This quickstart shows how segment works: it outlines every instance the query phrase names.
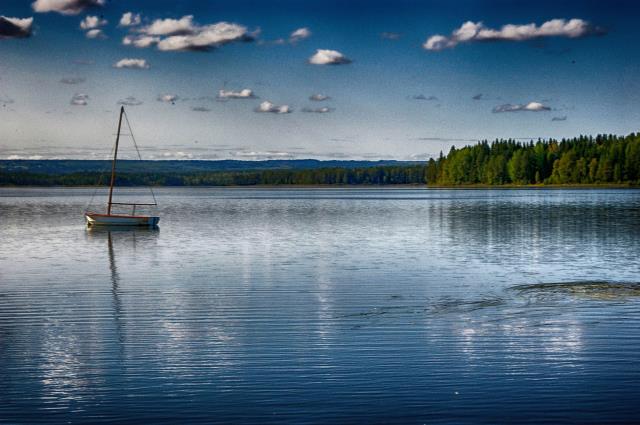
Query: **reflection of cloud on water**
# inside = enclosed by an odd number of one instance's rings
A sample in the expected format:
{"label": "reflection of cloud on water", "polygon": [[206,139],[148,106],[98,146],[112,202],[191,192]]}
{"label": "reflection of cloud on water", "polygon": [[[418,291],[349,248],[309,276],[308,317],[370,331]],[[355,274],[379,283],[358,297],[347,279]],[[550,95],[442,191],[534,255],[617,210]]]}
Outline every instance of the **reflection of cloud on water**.
{"label": "reflection of cloud on water", "polygon": [[[502,373],[531,377],[542,373],[539,368],[541,363],[553,364],[555,368],[571,368],[580,366],[582,358],[578,355],[584,350],[584,335],[583,324],[580,319],[569,317],[562,317],[547,321],[543,318],[520,315],[505,316],[499,321],[486,321],[487,317],[479,319],[465,315],[452,324],[453,343],[465,357],[465,365],[472,367],[479,367],[488,363],[495,363]],[[501,354],[496,358],[496,352]]]}
{"label": "reflection of cloud on water", "polygon": [[319,348],[328,348],[332,342],[334,331],[333,311],[335,302],[333,296],[335,289],[335,283],[331,276],[331,253],[332,248],[326,239],[321,239],[317,247],[318,251],[316,262],[316,283],[313,289],[316,300],[317,310],[316,330],[315,332],[320,341]]}
{"label": "reflection of cloud on water", "polygon": [[592,319],[608,309],[629,304],[640,297],[640,283],[633,282],[579,281],[514,286],[496,295],[490,293],[477,295],[469,294],[468,298],[439,297],[427,298],[402,305],[381,299],[378,305],[338,317],[353,329],[369,326],[379,327],[394,323],[401,319],[423,317],[418,322],[423,328],[425,343],[447,358],[460,356],[458,367],[467,372],[492,365],[492,373],[518,376],[524,379],[536,379],[548,375],[549,379],[557,378],[560,369],[584,368],[589,355],[590,328],[598,325],[600,319]]}
{"label": "reflection of cloud on water", "polygon": [[[83,357],[83,348],[78,335],[63,333],[58,325],[53,323],[46,326],[42,335],[43,341],[41,349],[44,358],[41,364],[41,380],[43,392],[42,397],[45,403],[69,405],[82,400],[87,390],[100,384],[94,380],[101,374],[96,374],[91,382],[86,376],[86,366],[81,358]],[[94,352],[99,351],[99,347],[91,347],[87,352]],[[94,364],[94,368],[99,367]]]}
{"label": "reflection of cloud on water", "polygon": [[354,329],[370,326],[379,327],[395,323],[402,319],[422,317],[418,322],[423,328],[425,344],[448,358],[459,355],[461,363],[457,366],[468,372],[491,364],[496,374],[511,374],[520,376],[524,379],[536,379],[547,374],[551,380],[563,369],[587,367],[586,363],[594,347],[589,347],[590,329],[599,326],[599,317],[603,311],[625,305],[630,308],[640,296],[640,282],[589,282],[579,281],[515,286],[495,294],[469,294],[468,298],[439,297],[427,298],[406,303],[380,299],[377,305],[339,317]]}

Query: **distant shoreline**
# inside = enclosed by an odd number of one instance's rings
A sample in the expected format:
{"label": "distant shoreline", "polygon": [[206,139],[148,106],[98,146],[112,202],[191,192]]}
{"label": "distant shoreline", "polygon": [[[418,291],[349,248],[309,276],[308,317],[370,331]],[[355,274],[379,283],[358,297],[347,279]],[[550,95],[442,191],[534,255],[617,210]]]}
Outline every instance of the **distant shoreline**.
{"label": "distant shoreline", "polygon": [[[580,189],[586,190],[593,189],[640,189],[640,185],[633,185],[624,184],[538,184],[518,185],[514,184],[496,185],[471,184],[465,185],[438,185],[416,184],[353,184],[349,185],[339,184],[328,184],[324,185],[316,184],[303,185],[293,184],[270,185],[266,184],[246,185],[166,185],[150,186],[154,188],[170,188],[235,189],[327,189],[331,188],[340,189],[366,189],[370,190],[389,189],[422,189],[445,190],[486,190],[490,189],[501,190],[516,190],[520,189],[537,190]],[[23,188],[57,189],[66,188],[95,189],[97,186],[85,185],[0,185],[0,189]],[[126,185],[118,188],[139,188],[150,187],[144,185]],[[99,188],[108,189],[108,186],[99,186]]]}

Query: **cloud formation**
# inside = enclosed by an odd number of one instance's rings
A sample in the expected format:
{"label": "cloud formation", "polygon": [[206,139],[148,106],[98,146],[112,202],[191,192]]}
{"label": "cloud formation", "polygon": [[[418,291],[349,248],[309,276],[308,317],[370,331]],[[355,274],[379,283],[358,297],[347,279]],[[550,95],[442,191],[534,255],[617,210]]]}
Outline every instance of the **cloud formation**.
{"label": "cloud formation", "polygon": [[27,18],[20,18],[0,16],[0,39],[11,38],[26,38],[31,36],[32,34],[33,17]]}
{"label": "cloud formation", "polygon": [[73,85],[80,84],[84,82],[85,82],[85,78],[79,77],[65,77],[60,80],[60,83],[64,84]]}
{"label": "cloud formation", "polygon": [[108,21],[97,16],[87,16],[81,21],[80,25],[80,29],[87,30],[101,27],[107,24],[109,22]]}
{"label": "cloud formation", "polygon": [[276,105],[269,101],[263,101],[255,110],[255,112],[263,113],[267,113],[286,114],[292,112],[292,110],[289,105]]}
{"label": "cloud formation", "polygon": [[186,159],[193,159],[194,155],[193,154],[181,151],[176,151],[174,152],[164,152],[162,153],[162,157],[166,159],[168,158],[179,159],[177,160]]}
{"label": "cloud formation", "polygon": [[314,101],[323,101],[331,99],[330,96],[322,94],[312,94],[309,98],[309,100]]}
{"label": "cloud formation", "polygon": [[222,22],[199,28],[193,35],[175,35],[161,40],[157,45],[159,50],[166,51],[206,51],[234,41],[250,41],[254,39],[253,35],[249,34],[246,27],[231,23]]}
{"label": "cloud formation", "polygon": [[238,24],[223,22],[201,26],[194,23],[192,15],[186,15],[179,19],[158,19],[146,26],[135,30],[136,34],[130,34],[123,39],[123,44],[143,48],[155,45],[162,51],[207,51],[228,43],[238,41],[251,41],[255,39],[255,33],[249,33],[246,27]]}
{"label": "cloud formation", "polygon": [[152,22],[152,23],[141,30],[144,34],[151,35],[164,36],[184,34],[192,34],[196,31],[196,27],[193,23],[193,15],[188,15],[178,19],[169,18],[165,19],[158,19]]}
{"label": "cloud formation", "polygon": [[432,137],[419,137],[414,140],[420,141],[424,141],[445,142],[455,142],[474,143],[480,141],[477,139],[453,138],[443,137],[439,137],[436,136]]}
{"label": "cloud formation", "polygon": [[173,94],[163,94],[158,96],[157,100],[161,102],[174,104],[179,98],[177,95]]}
{"label": "cloud formation", "polygon": [[122,15],[122,16],[119,22],[119,26],[122,27],[127,27],[136,26],[140,24],[141,22],[141,18],[140,14],[135,14],[132,12],[127,12]]}
{"label": "cloud formation", "polygon": [[348,64],[352,62],[352,61],[340,52],[335,50],[317,49],[315,54],[309,58],[308,63],[315,65],[333,65]]}
{"label": "cloud formation", "polygon": [[145,48],[149,47],[158,43],[161,39],[160,37],[143,35],[141,36],[129,36],[131,35],[123,37],[123,45],[131,45],[135,47],[141,48]]}
{"label": "cloud formation", "polygon": [[255,93],[250,89],[246,88],[239,91],[227,90],[221,89],[218,93],[217,99],[221,100],[236,99],[243,99],[256,98]]}
{"label": "cloud formation", "polygon": [[401,34],[396,32],[383,32],[380,34],[381,38],[391,40],[398,40],[401,36]]}
{"label": "cloud formation", "polygon": [[423,94],[419,94],[417,95],[413,95],[411,98],[415,100],[438,101],[437,100],[439,99],[437,97],[432,95],[426,96]]}
{"label": "cloud formation", "polygon": [[89,8],[96,7],[101,7],[106,4],[106,0],[36,0],[32,5],[33,10],[40,13],[55,12],[65,15],[76,15]]}
{"label": "cloud formation", "polygon": [[307,27],[303,27],[296,30],[291,33],[289,38],[289,42],[291,43],[295,43],[302,40],[310,37],[312,33],[311,32]]}
{"label": "cloud formation", "polygon": [[585,20],[575,18],[570,20],[560,19],[552,19],[539,26],[533,23],[522,25],[506,24],[499,30],[488,28],[481,22],[466,21],[460,28],[453,31],[450,36],[436,35],[429,37],[423,44],[424,50],[439,51],[456,46],[461,43],[485,41],[523,41],[545,37],[557,37],[578,38],[590,35],[601,34],[602,30],[595,27]]}
{"label": "cloud formation", "polygon": [[113,66],[114,68],[125,69],[123,68],[130,69],[149,69],[150,66],[145,59],[123,58],[117,62]]}
{"label": "cloud formation", "polygon": [[238,150],[240,151],[230,152],[231,157],[236,158],[241,158],[244,160],[258,160],[281,159],[293,159],[297,156],[295,153],[280,151],[256,151]]}
{"label": "cloud formation", "polygon": [[129,96],[124,99],[120,100],[116,103],[120,105],[131,106],[137,106],[143,104],[143,102],[133,96]]}
{"label": "cloud formation", "polygon": [[331,112],[335,109],[329,107],[309,108],[308,107],[302,109],[302,112],[309,113],[326,113]]}
{"label": "cloud formation", "polygon": [[6,157],[7,160],[40,160],[44,159],[44,156],[40,155],[26,155],[28,156],[13,154]]}
{"label": "cloud formation", "polygon": [[103,39],[107,38],[103,31],[100,29],[93,29],[86,32],[88,33],[85,34],[87,38],[92,39]]}
{"label": "cloud formation", "polygon": [[541,103],[537,102],[530,102],[526,104],[505,104],[494,107],[492,113],[514,112],[527,111],[534,112],[538,112],[547,111],[551,110],[551,108]]}
{"label": "cloud formation", "polygon": [[88,103],[89,96],[87,94],[81,93],[78,93],[74,94],[70,102],[71,105],[78,106],[86,106]]}

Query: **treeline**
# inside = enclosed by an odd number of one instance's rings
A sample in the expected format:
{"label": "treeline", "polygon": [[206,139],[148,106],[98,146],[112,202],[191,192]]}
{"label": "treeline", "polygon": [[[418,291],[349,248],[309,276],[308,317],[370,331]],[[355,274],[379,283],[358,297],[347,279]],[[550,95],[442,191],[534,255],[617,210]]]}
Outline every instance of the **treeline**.
{"label": "treeline", "polygon": [[[611,135],[583,136],[571,139],[530,141],[526,143],[510,140],[485,141],[458,149],[452,147],[448,154],[421,164],[403,165],[390,165],[350,168],[338,167],[303,169],[231,170],[199,172],[168,172],[118,173],[116,184],[120,186],[150,185],[155,186],[234,186],[257,185],[365,185],[416,184],[443,185],[610,184],[640,185],[640,134],[631,134],[625,137]],[[50,186],[108,185],[107,174],[94,172],[79,172],[67,174],[55,174],[24,172],[4,172],[0,173],[0,185],[7,186],[33,185]]]}
{"label": "treeline", "polygon": [[[412,165],[410,166],[384,166],[348,169],[344,168],[329,168],[292,170],[288,169],[276,170],[223,171],[188,173],[117,173],[116,186],[237,186],[260,185],[377,185],[400,184],[424,184],[426,166],[422,165]],[[25,173],[0,173],[0,185],[7,186],[77,186],[108,185],[108,177],[104,174],[91,172],[56,175]]]}
{"label": "treeline", "polygon": [[612,135],[584,136],[570,139],[554,140],[520,143],[514,140],[500,140],[490,143],[486,141],[459,149],[452,148],[446,157],[441,154],[438,160],[429,160],[426,172],[426,182],[444,185],[477,184],[493,185],[512,184],[520,185],[529,184],[623,184],[640,184],[640,134],[633,133],[625,137]]}

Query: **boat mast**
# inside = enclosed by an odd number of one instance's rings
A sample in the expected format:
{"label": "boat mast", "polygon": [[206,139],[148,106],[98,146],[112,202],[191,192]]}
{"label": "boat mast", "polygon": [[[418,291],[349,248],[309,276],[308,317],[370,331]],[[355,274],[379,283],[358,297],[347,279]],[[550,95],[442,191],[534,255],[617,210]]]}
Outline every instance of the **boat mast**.
{"label": "boat mast", "polygon": [[118,150],[119,141],[122,119],[124,112],[124,106],[121,106],[118,125],[113,161],[112,162],[112,167],[110,184],[108,204],[107,215],[111,215],[113,189],[115,181],[116,162]]}

